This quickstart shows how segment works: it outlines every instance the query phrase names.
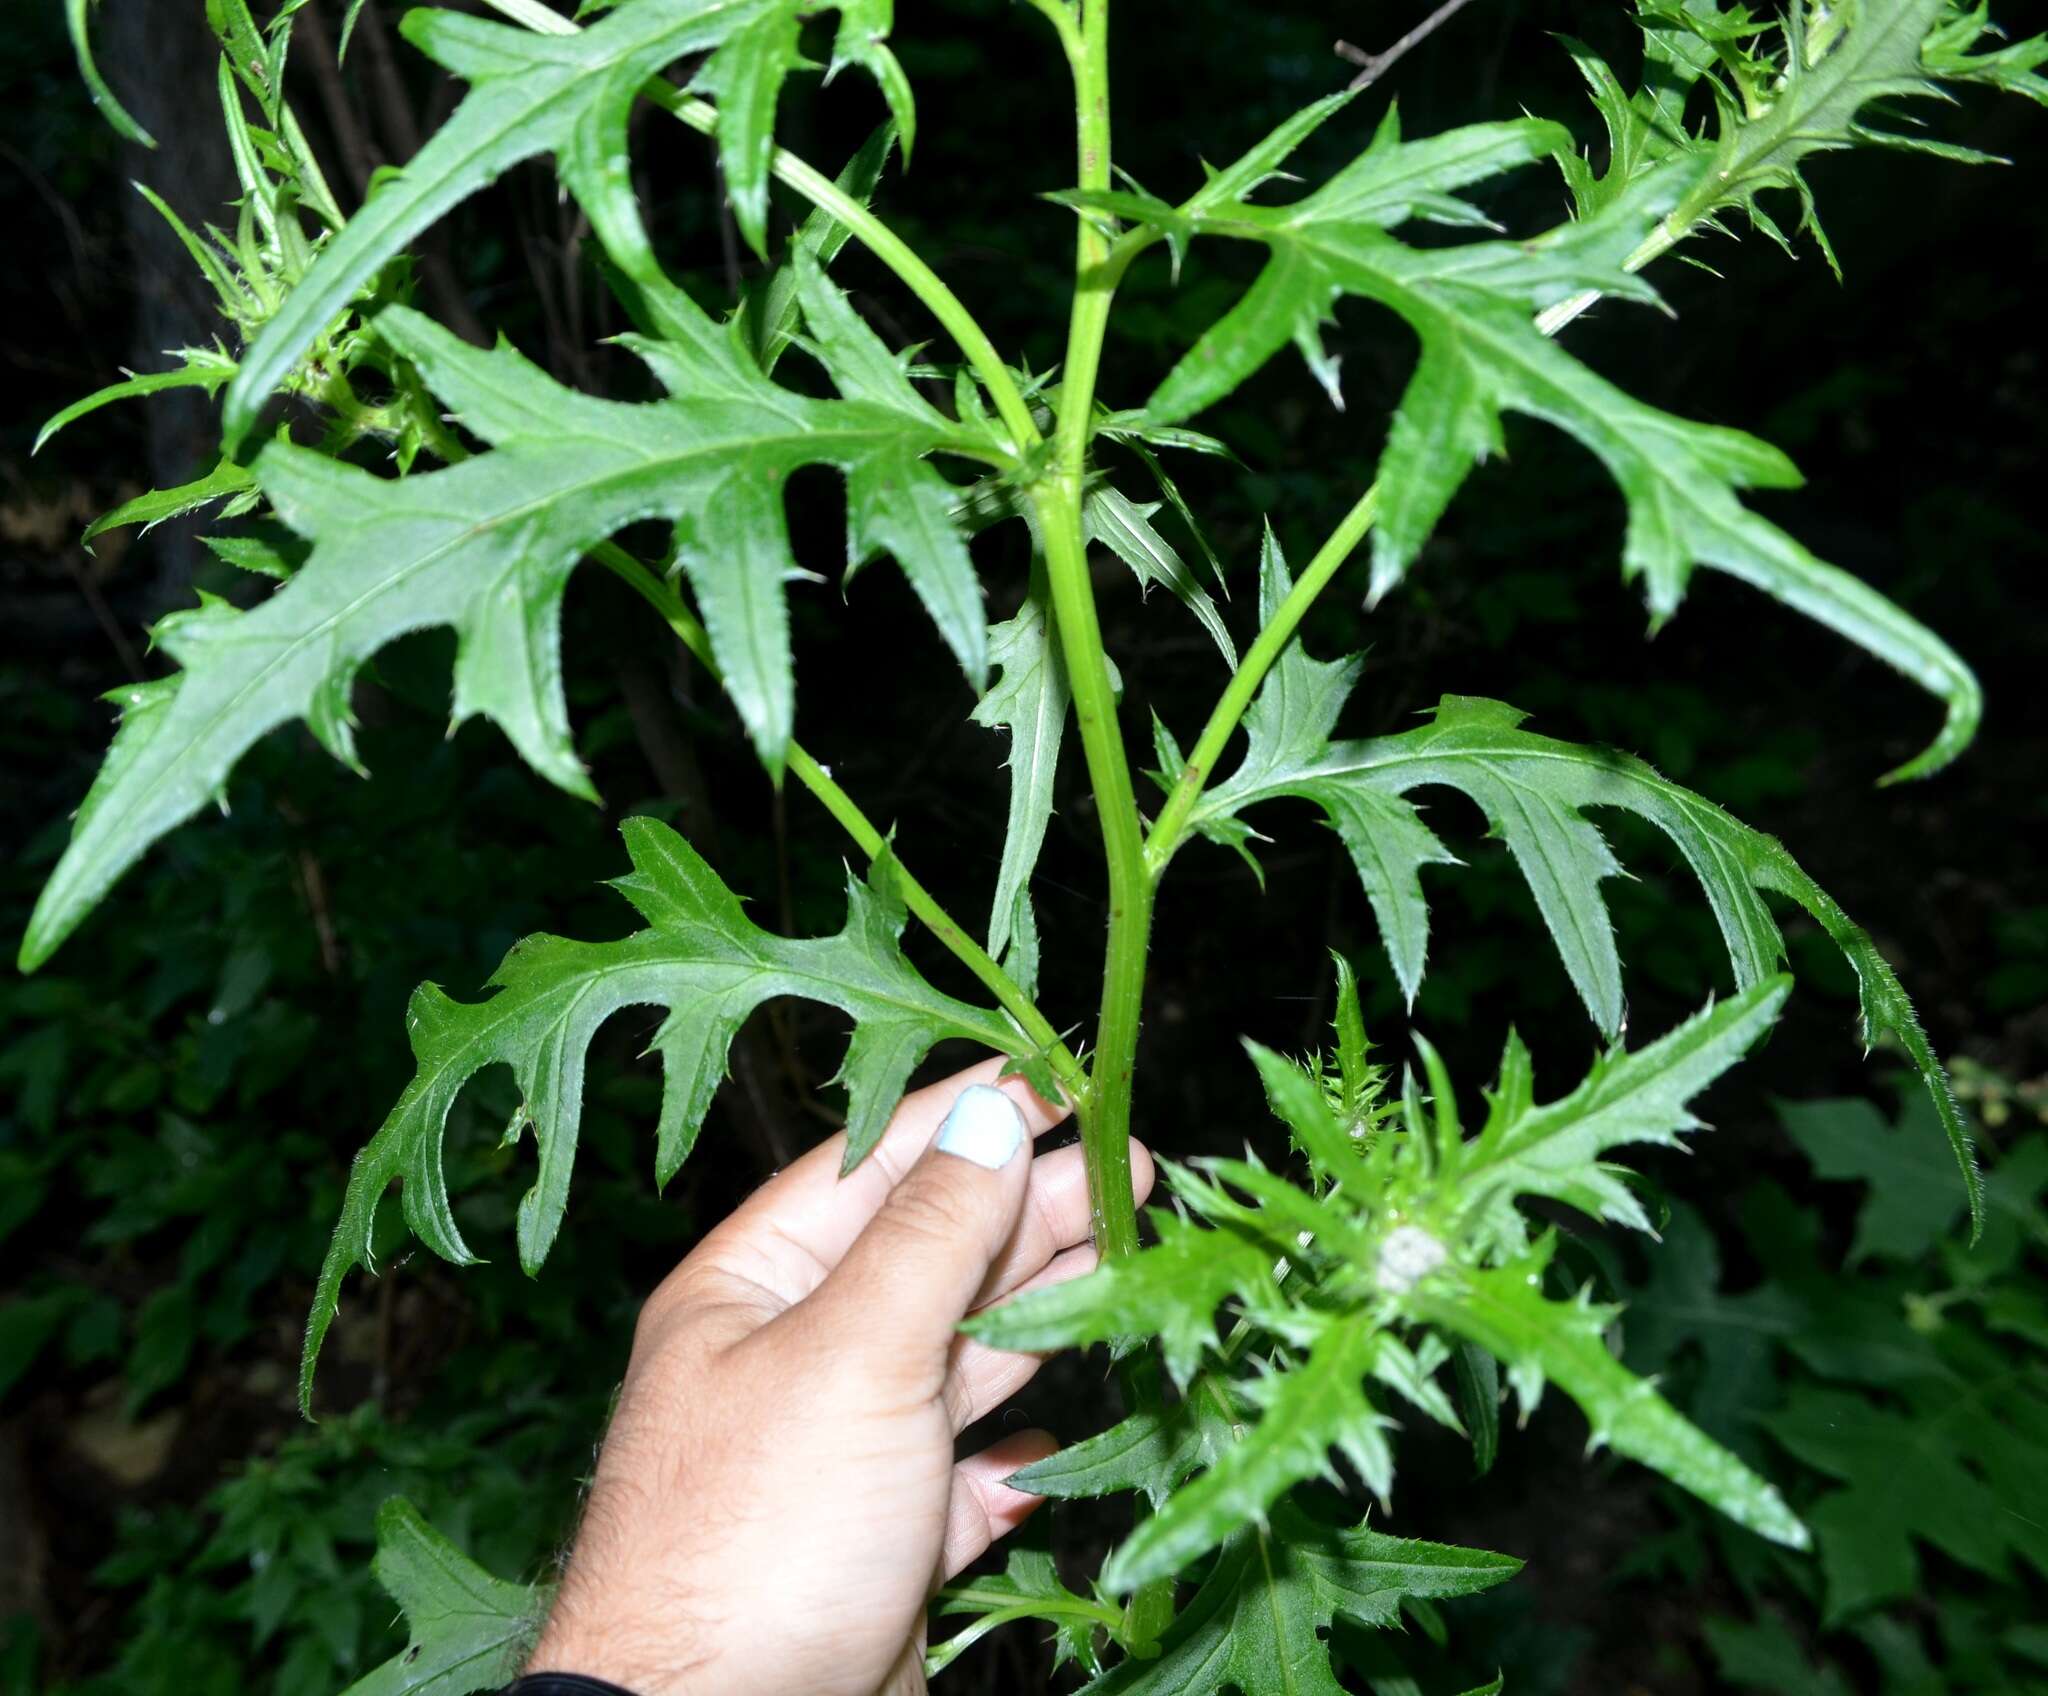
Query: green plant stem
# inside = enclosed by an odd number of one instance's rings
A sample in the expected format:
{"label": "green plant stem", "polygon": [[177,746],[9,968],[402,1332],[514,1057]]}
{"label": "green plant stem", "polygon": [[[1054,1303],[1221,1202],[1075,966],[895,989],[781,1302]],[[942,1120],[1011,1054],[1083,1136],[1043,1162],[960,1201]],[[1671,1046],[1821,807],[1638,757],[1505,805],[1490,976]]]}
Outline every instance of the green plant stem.
{"label": "green plant stem", "polygon": [[[1096,1246],[1106,1260],[1135,1252],[1139,1239],[1129,1164],[1134,1073],[1143,1006],[1154,888],[1144,855],[1145,835],[1127,760],[1088,567],[1082,505],[1102,349],[1117,285],[1140,244],[1112,241],[1093,219],[1077,219],[1074,297],[1060,387],[1052,466],[1032,491],[1042,524],[1055,623],[1062,646],[1104,844],[1109,903],[1101,1002],[1082,1136]],[[1108,70],[1109,0],[1078,0],[1078,31],[1070,11],[1059,31],[1072,73],[1077,115],[1077,182],[1084,192],[1110,185],[1111,137]],[[1174,1587],[1170,1577],[1142,1585],[1128,1601],[1123,1638],[1135,1644],[1156,1641],[1173,1619]],[[1157,1408],[1162,1400],[1157,1358],[1148,1350],[1125,1360],[1121,1373],[1124,1400],[1133,1412]]]}
{"label": "green plant stem", "polygon": [[1109,919],[1100,1014],[1083,1113],[1082,1136],[1096,1246],[1106,1258],[1129,1254],[1138,1248],[1135,1202],[1129,1171],[1130,1106],[1153,892],[1144,864],[1144,842],[1089,578],[1077,487],[1055,470],[1033,490],[1043,529],[1055,624],[1068,665],[1076,718],[1102,830],[1109,887]]}
{"label": "green plant stem", "polygon": [[[1132,1085],[1151,915],[1152,887],[1144,868],[1142,827],[1123,742],[1089,573],[1082,510],[1096,378],[1116,279],[1105,267],[1110,243],[1092,220],[1077,221],[1075,284],[1051,465],[1031,492],[1042,523],[1055,623],[1067,663],[1076,717],[1104,841],[1110,912],[1101,1007],[1082,1134],[1096,1244],[1106,1258],[1134,1252],[1138,1240],[1128,1152]],[[1082,0],[1079,28],[1060,31],[1073,77],[1077,115],[1078,183],[1083,190],[1108,186],[1110,142],[1107,72],[1107,0]]]}
{"label": "green plant stem", "polygon": [[1216,705],[1145,841],[1147,874],[1156,882],[1162,875],[1186,829],[1187,823],[1234,731],[1271,668],[1291,640],[1302,618],[1370,529],[1377,513],[1378,491],[1376,483],[1363,494],[1311,560],[1272,619],[1262,628]]}
{"label": "green plant stem", "polygon": [[[1088,1073],[1029,996],[1003,968],[958,924],[901,861],[894,859],[894,882],[907,908],[976,976],[1047,1060],[1072,1102],[1080,1102],[1089,1084]],[[719,674],[706,630],[675,589],[637,559],[612,542],[593,548],[591,556],[616,574],[657,611],[684,646],[715,679]],[[787,753],[787,767],[872,861],[892,851],[889,841],[815,757],[793,740]]]}
{"label": "green plant stem", "polygon": [[[831,180],[797,156],[777,146],[772,157],[773,176],[840,222],[899,278],[940,323],[975,370],[1019,452],[1042,440],[1027,403],[1004,361],[972,313],[916,253],[865,206],[843,193]],[[645,98],[706,136],[715,134],[717,108],[655,77],[640,90]],[[509,19],[537,32],[561,35],[576,33],[582,26],[534,0],[485,0]]]}
{"label": "green plant stem", "polygon": [[[1698,215],[1686,215],[1682,208],[1665,219],[1623,263],[1624,272],[1634,273],[1676,246],[1690,230]],[[1600,290],[1585,290],[1546,309],[1535,318],[1535,325],[1545,336],[1554,336],[1603,297]]]}

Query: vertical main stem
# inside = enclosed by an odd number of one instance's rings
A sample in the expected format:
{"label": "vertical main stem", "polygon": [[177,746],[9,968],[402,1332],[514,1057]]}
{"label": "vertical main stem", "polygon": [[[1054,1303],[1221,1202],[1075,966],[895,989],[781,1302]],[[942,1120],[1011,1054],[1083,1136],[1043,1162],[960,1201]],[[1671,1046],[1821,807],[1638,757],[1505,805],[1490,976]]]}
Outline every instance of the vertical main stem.
{"label": "vertical main stem", "polygon": [[1144,838],[1120,731],[1088,572],[1078,488],[1063,469],[1054,471],[1038,489],[1054,615],[1068,664],[1076,716],[1104,840],[1109,899],[1109,921],[1097,1042],[1082,1119],[1082,1137],[1095,1241],[1105,1258],[1134,1252],[1138,1242],[1128,1151],[1133,1076],[1151,915],[1152,885],[1144,860]]}
{"label": "vertical main stem", "polygon": [[[1126,1255],[1139,1245],[1129,1171],[1132,1087],[1151,917],[1152,884],[1144,862],[1144,836],[1122,737],[1089,574],[1082,511],[1096,382],[1116,277],[1108,261],[1111,243],[1091,218],[1077,218],[1076,279],[1051,465],[1034,491],[1044,536],[1055,623],[1069,671],[1077,721],[1103,835],[1109,893],[1109,923],[1096,1051],[1082,1131],[1096,1245],[1106,1258]],[[1080,26],[1061,35],[1070,60],[1077,106],[1078,184],[1082,190],[1103,190],[1111,181],[1107,34],[1108,0],[1080,0]]]}
{"label": "vertical main stem", "polygon": [[[1108,316],[1123,265],[1112,259],[1110,240],[1090,217],[1077,218],[1076,279],[1051,465],[1033,493],[1043,530],[1052,600],[1105,849],[1109,902],[1101,1007],[1081,1132],[1095,1239],[1105,1261],[1128,1255],[1139,1247],[1129,1170],[1132,1094],[1152,912],[1153,881],[1145,859],[1145,835],[1131,779],[1088,569],[1083,506],[1097,380]],[[1062,28],[1061,37],[1071,64],[1077,106],[1078,184],[1083,191],[1106,189],[1111,181],[1107,27],[1109,0],[1076,0],[1080,29]],[[1173,1619],[1174,1586],[1170,1577],[1142,1585],[1129,1601],[1127,1615],[1132,1642],[1155,1642]],[[1157,1361],[1148,1354],[1126,1360],[1121,1374],[1126,1404],[1133,1413],[1160,1407]]]}

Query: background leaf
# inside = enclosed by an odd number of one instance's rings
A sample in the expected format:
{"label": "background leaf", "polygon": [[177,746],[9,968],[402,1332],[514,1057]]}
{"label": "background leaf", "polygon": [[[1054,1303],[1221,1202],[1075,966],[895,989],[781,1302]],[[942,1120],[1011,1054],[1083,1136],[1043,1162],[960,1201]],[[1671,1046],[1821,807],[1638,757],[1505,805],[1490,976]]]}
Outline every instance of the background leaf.
{"label": "background leaf", "polygon": [[352,1686],[343,1696],[463,1696],[497,1687],[518,1674],[537,1634],[549,1591],[493,1578],[426,1522],[409,1503],[396,1496],[385,1503],[377,1517],[378,1548],[372,1562],[376,1577],[406,1616],[410,1638],[407,1650]]}

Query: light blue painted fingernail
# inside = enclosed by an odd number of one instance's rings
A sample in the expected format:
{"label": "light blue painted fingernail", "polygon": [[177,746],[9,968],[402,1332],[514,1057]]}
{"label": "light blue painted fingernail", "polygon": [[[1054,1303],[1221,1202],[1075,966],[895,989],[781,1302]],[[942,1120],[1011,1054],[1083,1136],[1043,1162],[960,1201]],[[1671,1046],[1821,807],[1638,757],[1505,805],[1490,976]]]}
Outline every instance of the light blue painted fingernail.
{"label": "light blue painted fingernail", "polygon": [[992,1171],[1007,1165],[1025,1139],[1025,1120],[1015,1103],[1004,1091],[985,1085],[973,1085],[961,1092],[941,1126],[935,1145],[940,1151],[961,1157]]}

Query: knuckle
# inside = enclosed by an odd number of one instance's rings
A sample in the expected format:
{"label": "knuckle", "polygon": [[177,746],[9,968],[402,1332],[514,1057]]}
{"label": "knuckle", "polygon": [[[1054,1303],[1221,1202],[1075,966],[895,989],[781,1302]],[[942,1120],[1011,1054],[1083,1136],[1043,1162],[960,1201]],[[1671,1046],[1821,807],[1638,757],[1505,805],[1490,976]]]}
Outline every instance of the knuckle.
{"label": "knuckle", "polygon": [[953,1243],[972,1228],[973,1212],[970,1201],[952,1181],[921,1173],[917,1180],[907,1181],[894,1192],[885,1211],[890,1234],[915,1246],[935,1246]]}

